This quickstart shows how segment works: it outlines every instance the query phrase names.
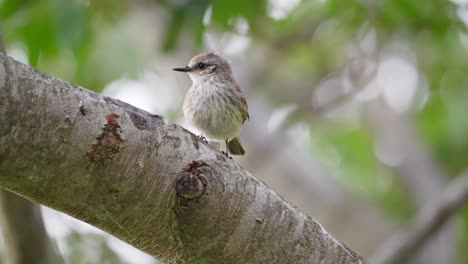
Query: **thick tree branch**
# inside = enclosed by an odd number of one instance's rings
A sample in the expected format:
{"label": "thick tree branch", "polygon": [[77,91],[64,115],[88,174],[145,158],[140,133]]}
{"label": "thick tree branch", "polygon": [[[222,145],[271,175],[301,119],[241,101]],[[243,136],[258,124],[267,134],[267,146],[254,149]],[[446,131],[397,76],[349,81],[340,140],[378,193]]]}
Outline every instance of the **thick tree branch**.
{"label": "thick tree branch", "polygon": [[[2,228],[2,232],[5,243],[5,257],[10,264],[25,264],[29,263],[46,264],[61,263],[62,261],[60,257],[57,253],[53,244],[50,240],[44,225],[41,212],[39,205],[24,198],[8,191],[0,189],[0,221]],[[6,54],[6,51],[2,28],[0,26],[0,53]]]}
{"label": "thick tree branch", "polygon": [[4,56],[0,56],[0,153],[0,186],[80,219],[110,233],[167,263],[366,263],[363,259],[331,236],[315,221],[287,203],[231,160],[200,141],[196,136],[156,115],[152,115],[122,102],[95,93],[46,75]]}
{"label": "thick tree branch", "polygon": [[424,208],[421,211],[412,223],[403,231],[396,234],[383,244],[372,259],[372,263],[387,264],[402,263],[417,252],[424,244],[434,234],[468,201],[468,173],[465,173],[464,175],[450,183],[437,199],[431,202]]}

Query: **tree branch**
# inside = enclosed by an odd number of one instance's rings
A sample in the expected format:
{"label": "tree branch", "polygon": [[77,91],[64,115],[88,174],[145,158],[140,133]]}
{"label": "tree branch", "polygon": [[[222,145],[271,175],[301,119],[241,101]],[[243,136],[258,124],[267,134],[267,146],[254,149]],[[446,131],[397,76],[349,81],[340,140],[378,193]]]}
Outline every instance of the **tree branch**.
{"label": "tree branch", "polygon": [[16,264],[24,264],[31,263],[44,264],[61,263],[63,262],[57,253],[53,244],[49,239],[43,222],[39,205],[6,190],[0,189],[0,219],[2,226],[2,231],[5,241],[7,263]]}
{"label": "tree branch", "polygon": [[115,99],[105,97],[42,73],[0,54],[0,165],[0,186],[89,223],[168,263],[366,263],[363,259],[333,237],[315,221],[287,203],[231,160],[199,140],[196,136],[156,115],[152,115]]}
{"label": "tree branch", "polygon": [[379,248],[374,256],[372,263],[387,264],[398,263],[402,263],[417,252],[424,244],[434,234],[462,207],[468,200],[468,173],[465,173],[464,175],[450,183],[438,198],[423,208],[419,214],[411,224],[403,231],[393,236]]}
{"label": "tree branch", "polygon": [[[28,263],[45,264],[60,263],[63,261],[56,251],[54,246],[48,235],[43,222],[41,211],[39,205],[6,190],[0,189],[0,221],[2,228],[2,232],[5,243],[5,256],[9,263],[14,264],[24,264]],[[0,53],[6,54],[6,50],[3,35],[3,30],[0,25]]]}

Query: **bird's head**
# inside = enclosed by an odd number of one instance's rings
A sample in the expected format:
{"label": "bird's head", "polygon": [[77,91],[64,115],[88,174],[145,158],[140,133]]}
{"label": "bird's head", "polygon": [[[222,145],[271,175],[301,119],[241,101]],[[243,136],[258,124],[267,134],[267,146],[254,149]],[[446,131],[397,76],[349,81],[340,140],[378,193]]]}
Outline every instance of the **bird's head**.
{"label": "bird's head", "polygon": [[197,55],[191,59],[187,66],[178,68],[174,68],[173,70],[188,73],[194,83],[195,82],[208,78],[213,77],[223,77],[227,78],[231,77],[232,73],[231,68],[228,62],[224,58],[217,54],[213,52],[200,53],[202,54]]}

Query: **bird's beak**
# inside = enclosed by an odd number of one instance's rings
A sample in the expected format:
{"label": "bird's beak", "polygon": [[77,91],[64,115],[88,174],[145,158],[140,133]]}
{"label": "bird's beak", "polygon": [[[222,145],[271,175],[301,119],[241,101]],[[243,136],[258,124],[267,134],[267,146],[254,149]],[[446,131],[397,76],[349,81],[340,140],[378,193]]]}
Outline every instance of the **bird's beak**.
{"label": "bird's beak", "polygon": [[186,66],[184,67],[176,68],[172,69],[175,71],[184,72],[188,72],[192,71],[192,68],[188,67],[190,66]]}

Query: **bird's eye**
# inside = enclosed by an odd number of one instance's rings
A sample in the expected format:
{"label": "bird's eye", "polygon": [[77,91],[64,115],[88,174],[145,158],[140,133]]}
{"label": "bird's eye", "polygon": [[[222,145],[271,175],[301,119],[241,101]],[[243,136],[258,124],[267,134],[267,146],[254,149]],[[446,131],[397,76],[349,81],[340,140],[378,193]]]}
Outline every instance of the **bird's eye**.
{"label": "bird's eye", "polygon": [[197,67],[202,70],[203,69],[206,67],[206,64],[202,63],[198,63]]}

